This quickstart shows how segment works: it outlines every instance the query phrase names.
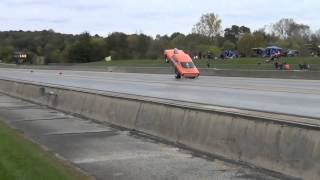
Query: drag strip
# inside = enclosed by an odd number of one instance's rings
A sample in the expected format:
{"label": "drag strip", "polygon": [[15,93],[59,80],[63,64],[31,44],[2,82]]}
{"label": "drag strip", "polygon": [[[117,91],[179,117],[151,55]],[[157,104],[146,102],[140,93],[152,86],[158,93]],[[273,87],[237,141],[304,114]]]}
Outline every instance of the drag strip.
{"label": "drag strip", "polygon": [[38,70],[19,69],[1,69],[0,74],[0,78],[6,79],[6,78],[53,84],[67,86],[122,93],[153,97],[174,100],[193,102],[211,105],[230,107],[245,109],[280,113],[319,118],[320,114],[318,107],[320,103],[320,81],[314,80],[294,80],[272,79],[242,78],[220,77],[201,77],[196,80],[185,79],[179,80],[174,79],[172,75],[137,74],[121,73],[99,72],[77,71]]}

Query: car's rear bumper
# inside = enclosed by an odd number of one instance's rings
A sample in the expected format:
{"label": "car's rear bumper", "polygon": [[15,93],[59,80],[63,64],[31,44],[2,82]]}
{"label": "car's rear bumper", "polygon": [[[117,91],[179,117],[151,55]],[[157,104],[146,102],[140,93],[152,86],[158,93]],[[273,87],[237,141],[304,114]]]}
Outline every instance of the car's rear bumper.
{"label": "car's rear bumper", "polygon": [[186,73],[181,75],[184,77],[190,78],[197,77],[201,74],[197,73]]}

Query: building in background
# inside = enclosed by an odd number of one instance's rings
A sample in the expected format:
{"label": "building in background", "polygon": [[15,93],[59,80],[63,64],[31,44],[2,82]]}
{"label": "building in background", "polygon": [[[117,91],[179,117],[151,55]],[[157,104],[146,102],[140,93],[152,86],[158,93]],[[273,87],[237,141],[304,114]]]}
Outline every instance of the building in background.
{"label": "building in background", "polygon": [[16,63],[17,64],[24,64],[28,62],[28,54],[25,52],[20,51],[16,51],[14,54],[14,56],[13,56]]}

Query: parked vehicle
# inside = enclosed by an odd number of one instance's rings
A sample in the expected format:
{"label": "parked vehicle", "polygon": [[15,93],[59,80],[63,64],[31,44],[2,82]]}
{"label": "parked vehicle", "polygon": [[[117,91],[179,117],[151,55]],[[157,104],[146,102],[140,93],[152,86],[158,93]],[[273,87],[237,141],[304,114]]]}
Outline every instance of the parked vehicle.
{"label": "parked vehicle", "polygon": [[294,57],[299,56],[299,51],[295,50],[289,50],[287,54],[288,57]]}

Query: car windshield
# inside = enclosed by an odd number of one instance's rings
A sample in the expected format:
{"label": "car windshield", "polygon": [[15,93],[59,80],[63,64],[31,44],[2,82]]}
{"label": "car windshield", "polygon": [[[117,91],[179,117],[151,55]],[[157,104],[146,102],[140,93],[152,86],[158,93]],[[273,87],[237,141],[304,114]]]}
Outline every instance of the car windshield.
{"label": "car windshield", "polygon": [[185,68],[193,68],[196,66],[192,63],[194,62],[181,62],[182,67]]}

